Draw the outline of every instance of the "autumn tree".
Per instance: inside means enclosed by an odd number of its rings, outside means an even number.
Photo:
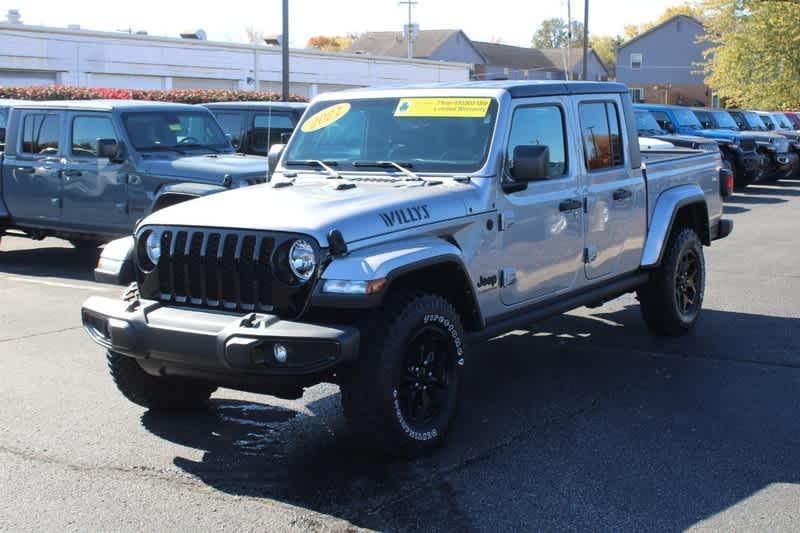
[[[721,98],[725,99],[728,105],[756,109],[800,109],[800,37],[797,30],[800,26],[800,3],[787,0],[704,0],[703,4],[707,34],[706,40],[713,45],[706,53],[706,63],[704,67],[707,82]]]
[[[561,18],[551,18],[544,20],[534,34],[531,45],[535,48],[549,49],[566,47],[567,43],[573,48],[581,48],[583,45],[583,39],[584,27],[582,22],[572,20],[572,29],[570,37],[569,26],[565,20]]]
[[[312,37],[308,40],[307,47],[325,51],[343,51],[349,49],[356,37],[357,36],[351,34],[344,36],[330,36],[320,35]]]
[[[589,42],[591,47],[596,52],[608,71],[611,79],[616,78],[616,52],[624,40],[622,36],[591,36]]]

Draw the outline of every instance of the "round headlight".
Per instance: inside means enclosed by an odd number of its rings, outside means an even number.
[[[157,265],[161,255],[161,235],[156,232],[150,232],[146,238],[145,245],[145,250],[148,258],[153,265]]]
[[[294,242],[290,247],[288,260],[291,271],[301,282],[306,282],[311,278],[316,266],[316,259],[314,249],[310,243],[301,239]]]

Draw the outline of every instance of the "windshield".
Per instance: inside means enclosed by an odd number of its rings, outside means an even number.
[[[758,131],[766,131],[766,127],[759,117],[755,112],[742,112],[741,114],[744,118],[749,128],[750,129]]]
[[[677,122],[680,126],[693,128],[696,129],[700,129],[701,125],[698,119],[692,111],[687,109],[675,109],[674,114]]]
[[[214,151],[231,151],[230,144],[217,122],[209,112],[188,111],[178,112],[129,112],[123,114],[123,122],[129,138],[134,147],[139,150],[155,150],[174,149],[179,152],[185,148],[208,148]]]
[[[490,145],[497,112],[497,102],[490,98],[431,97],[427,98],[388,98],[356,100],[344,102],[318,102],[307,111],[288,148],[285,160],[288,164],[312,160],[322,161],[339,169],[364,167],[368,163],[392,161],[419,172],[470,173],[480,169],[486,159]]]
[[[784,115],[780,113],[772,113],[773,121],[777,123],[779,128],[787,130],[792,129],[791,125]]]
[[[658,135],[668,133],[661,128],[655,118],[651,113],[644,111],[636,111],[635,114],[637,130],[641,134],[645,134]]]
[[[712,113],[716,123],[719,128],[737,130],[739,129],[737,124],[728,112],[722,111],[714,111]]]

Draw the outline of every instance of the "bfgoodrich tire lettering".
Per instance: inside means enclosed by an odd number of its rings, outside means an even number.
[[[352,429],[361,441],[390,455],[402,457],[413,457],[427,452],[441,444],[457,409],[461,369],[464,363],[464,337],[460,317],[449,302],[437,295],[403,291],[392,296],[382,312],[362,327],[362,347],[359,361],[341,372],[342,401],[345,414]]]
[[[682,228],[673,233],[661,264],[653,273],[649,282],[637,291],[643,318],[650,329],[657,334],[667,336],[676,336],[684,334],[692,329],[699,317],[703,302],[706,276],[702,243],[694,230],[690,228]]]

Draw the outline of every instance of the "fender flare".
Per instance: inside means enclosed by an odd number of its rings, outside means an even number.
[[[640,263],[641,268],[651,268],[659,265],[677,214],[680,209],[688,205],[701,204],[707,212],[707,206],[703,190],[697,184],[686,184],[669,189],[661,193],[657,199],[653,211]]]
[[[148,215],[156,211],[155,207],[165,198],[170,196],[183,197],[184,201],[228,190],[225,186],[213,184],[195,183],[186,182],[164,185],[158,190],[148,212]]]
[[[448,264],[453,265],[461,271],[470,288],[472,304],[479,310],[477,295],[460,248],[451,242],[435,237],[421,237],[398,241],[394,241],[357,250],[343,257],[334,258],[321,274],[311,300],[311,305],[324,307],[365,308],[377,307],[392,284],[399,277],[427,268]],[[325,294],[321,292],[324,280],[339,280],[358,281],[387,280],[387,287],[379,293],[370,296],[358,295],[337,295]],[[477,319],[482,322],[480,315]]]

